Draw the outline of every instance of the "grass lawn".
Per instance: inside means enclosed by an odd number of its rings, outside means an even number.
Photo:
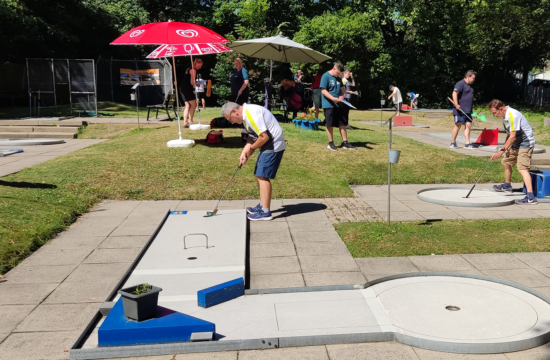
[[[238,165],[238,159],[242,146],[240,129],[224,129],[226,141],[218,146],[207,146],[204,141],[208,131],[192,131],[183,128],[183,137],[196,140],[196,146],[192,148],[167,148],[165,142],[177,138],[177,122],[136,129],[135,125],[101,124],[89,126],[81,132],[80,137],[113,136],[110,140],[34,166],[0,179],[0,273],[7,271],[86,212],[96,203],[104,199],[128,200],[203,199],[218,199]],[[368,126],[353,122],[357,129],[350,132],[349,139],[358,147],[357,151],[328,151],[325,131],[300,131],[291,124],[282,124],[288,144],[274,187],[274,198],[309,198],[354,196],[348,184],[384,184],[387,176],[387,133],[379,126]],[[400,163],[393,166],[393,180],[395,184],[418,183],[465,183],[475,181],[487,160],[456,153],[395,136],[393,148],[402,150]],[[243,169],[226,195],[227,199],[258,198],[254,175],[254,158]],[[482,181],[500,182],[502,178],[501,165],[493,162]],[[357,118],[359,113],[352,113],[352,119]],[[520,181],[515,172],[513,181]]]
[[[398,256],[485,253],[538,252],[550,251],[550,238],[547,233],[550,226],[550,219],[517,219],[513,220],[476,220],[429,222],[415,222],[393,223],[389,226],[382,222],[376,223],[361,222],[357,223],[342,223],[335,226],[337,231],[354,258],[369,257],[391,257]]]

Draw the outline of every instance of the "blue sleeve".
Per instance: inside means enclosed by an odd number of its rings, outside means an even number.
[[[243,80],[247,80],[249,79],[248,75],[248,71],[244,68],[242,68],[242,72]]]
[[[318,87],[323,88],[327,89],[328,85],[328,78],[325,73],[321,78],[320,86]]]

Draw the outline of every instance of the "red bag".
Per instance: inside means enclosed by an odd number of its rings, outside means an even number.
[[[206,138],[206,142],[209,144],[218,144],[224,141],[223,130],[211,130],[208,134]]]

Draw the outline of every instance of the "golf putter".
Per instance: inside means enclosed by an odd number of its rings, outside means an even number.
[[[465,116],[477,127],[479,127],[479,125],[470,117],[461,109],[459,109],[462,113]],[[447,98],[452,104],[456,106],[453,100],[448,97]]]
[[[486,167],[482,173],[468,193],[464,198],[468,198],[472,192],[475,187],[478,183],[487,170],[489,166],[492,161],[492,158],[489,158],[489,162],[487,163]]]
[[[208,211],[206,216],[204,217],[209,217],[213,216],[218,212],[218,208],[219,204],[223,198],[225,194],[235,178],[239,170],[241,169],[242,165],[243,164],[240,164],[237,169],[231,180],[225,190],[218,202],[214,210],[210,212],[211,211]]]

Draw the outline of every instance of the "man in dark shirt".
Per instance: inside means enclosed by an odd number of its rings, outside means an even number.
[[[472,123],[471,118],[473,103],[473,95],[474,91],[471,86],[475,80],[477,74],[472,70],[468,70],[465,75],[464,79],[456,83],[452,95],[453,101],[455,105],[455,109],[453,109],[453,113],[455,125],[452,132],[452,139],[450,147],[453,148],[459,148],[456,144],[456,139],[461,126],[464,125],[465,149],[475,149],[470,143],[470,131]]]

